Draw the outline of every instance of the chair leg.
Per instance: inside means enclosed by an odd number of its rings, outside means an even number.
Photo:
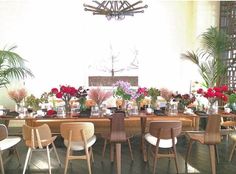
[[[187,151],[185,159],[185,164],[187,167],[187,164],[190,154],[192,147],[192,143],[194,142],[190,139]]]
[[[58,162],[61,167],[61,164],[57,151],[54,143],[52,143],[53,149],[56,156]]]
[[[106,147],[107,143],[107,139],[104,139],[104,142],[102,154],[102,159],[104,159]]]
[[[153,174],[155,174],[157,162],[157,156],[159,152],[159,147],[157,146],[155,150],[155,152],[153,162]]]
[[[211,166],[212,174],[216,174],[216,161],[215,156],[216,158],[215,150],[215,146],[213,145],[208,145],[209,147],[210,156]]]
[[[178,172],[179,174],[178,169],[177,156],[176,145],[174,143],[173,150],[173,151],[175,163],[177,174]]]
[[[48,163],[49,174],[51,174],[51,166],[50,155],[50,151],[48,146],[46,146],[47,155]]]
[[[29,160],[30,155],[31,157],[32,149],[30,148],[28,148],[28,152],[27,153],[25,162],[23,172],[22,174],[25,174],[26,168],[28,164]]]
[[[93,148],[91,146],[90,148],[90,153],[92,162],[94,163]]]
[[[68,173],[67,172],[68,165],[70,153],[71,151],[70,152],[70,147],[67,147],[67,151],[66,155],[65,164],[64,174]]]
[[[91,171],[91,166],[90,155],[87,147],[86,146],[85,150],[87,162],[89,173],[89,174],[93,173]]]
[[[110,161],[113,162],[114,162],[114,151],[115,147],[114,149],[114,143],[110,143]]]
[[[0,158],[1,170],[2,174],[4,174],[4,169],[2,156],[2,152],[0,150]]]
[[[231,162],[232,158],[233,155],[235,150],[236,145],[236,141],[233,145],[229,158],[229,162]]]
[[[217,162],[218,164],[219,162],[219,156],[218,149],[217,145],[213,145],[215,146],[215,151]]]
[[[130,144],[130,139],[128,138],[127,140],[129,148],[131,159],[133,162],[134,160],[132,151],[131,142]]]

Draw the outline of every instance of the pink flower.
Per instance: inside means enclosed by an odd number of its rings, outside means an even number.
[[[102,89],[98,87],[99,88],[93,88],[89,90],[88,97],[96,102],[96,103],[99,107],[102,103],[113,95],[113,93],[109,91],[102,90]]]

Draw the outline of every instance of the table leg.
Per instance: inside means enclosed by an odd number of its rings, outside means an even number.
[[[140,119],[141,123],[140,121],[141,127],[141,150],[143,155],[143,159],[146,163],[147,159],[147,155],[145,143],[145,137],[144,139],[145,133],[146,124],[147,118],[145,117],[140,117]]]
[[[116,160],[117,170],[117,174],[121,174],[121,144],[120,143],[116,143]]]

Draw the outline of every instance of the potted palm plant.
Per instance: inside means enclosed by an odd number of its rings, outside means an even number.
[[[6,85],[10,84],[10,80],[13,78],[18,79],[23,79],[27,77],[28,76],[33,77],[33,74],[29,68],[27,68],[25,64],[26,60],[24,59],[16,53],[12,51],[17,47],[15,46],[12,47],[8,49],[6,49],[0,50],[0,88],[5,87],[6,87]]]
[[[202,43],[202,48],[201,48],[196,51],[187,51],[186,53],[182,54],[181,53],[181,58],[189,60],[194,63],[198,67],[200,74],[204,80],[204,84],[207,88],[222,84],[227,72],[227,67],[224,63],[222,59],[222,55],[230,43],[230,40],[228,36],[225,32],[219,30],[215,27],[210,27],[209,29],[200,36]]]

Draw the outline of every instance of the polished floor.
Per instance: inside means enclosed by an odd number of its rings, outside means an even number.
[[[184,161],[186,150],[187,142],[184,136],[180,136],[177,144],[178,158],[179,173],[183,174],[187,173],[194,174],[210,174],[210,161],[207,146],[202,145],[197,143],[193,145],[191,156],[187,169],[186,169]],[[127,143],[122,144],[122,174],[152,174],[152,163],[150,159],[147,163],[143,162],[141,153],[140,152],[140,137],[138,136],[132,139],[132,144],[134,156],[134,162],[131,161],[128,149]],[[101,156],[103,141],[100,137],[94,145],[94,155],[95,161],[92,166],[92,174],[111,174],[116,173],[115,169],[115,165],[109,161],[109,145],[107,148],[106,155],[103,161]],[[236,174],[236,153],[233,158],[232,162],[228,162],[228,158],[230,149],[232,145],[232,141],[225,138],[223,138],[221,143],[218,147],[220,159],[220,161],[217,165],[217,174]],[[48,173],[47,163],[46,152],[35,152],[32,156],[31,163],[28,168],[26,174],[39,174]],[[19,151],[21,160],[21,166],[18,165],[17,157],[12,157],[10,161],[5,164],[5,174],[21,174],[23,170],[23,167],[27,149],[25,148],[23,140],[18,146]],[[157,174],[169,174],[176,173],[174,161],[166,159],[159,159],[157,166]],[[82,161],[74,160],[69,166],[67,174],[84,174],[88,173],[86,161]],[[64,170],[64,164],[60,167],[57,162],[54,154],[52,150],[51,155],[52,159],[52,174],[63,174]],[[62,139],[58,137],[56,144],[61,161],[64,163],[66,152],[64,145],[63,147]],[[5,152],[4,156],[8,155]]]

